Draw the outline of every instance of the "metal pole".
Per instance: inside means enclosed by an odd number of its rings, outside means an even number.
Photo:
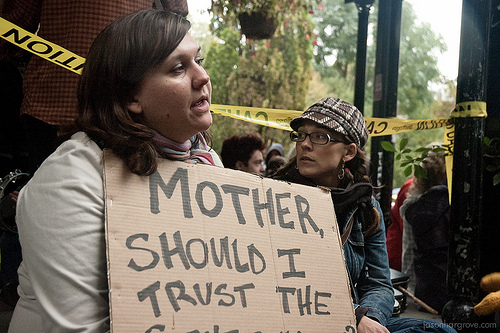
[[[397,96],[401,23],[402,0],[380,0],[379,4],[376,61],[375,68],[374,91],[373,116],[381,118],[395,117],[397,112]],[[383,136],[379,137],[372,137],[371,142],[371,166],[372,182],[377,186],[383,187],[377,197],[380,203],[383,213],[384,220],[390,222],[391,197],[392,193],[394,154],[383,150],[381,146],[381,141],[393,141],[392,136]]]
[[[479,236],[482,211],[482,198],[483,194],[482,183],[483,146],[485,119],[480,117],[464,117],[460,115],[455,120],[455,134],[453,168],[449,255],[448,262],[448,283],[451,299],[444,307],[442,316],[444,321],[448,323],[476,323],[481,320],[474,314],[473,305],[478,301],[479,287]],[[487,62],[491,0],[463,0],[459,68],[457,84],[457,105],[466,105],[467,102],[480,101],[486,102],[487,72]],[[468,326],[463,332],[477,332],[481,329]]]
[[[499,171],[488,171],[488,167],[495,165],[494,153],[485,150],[485,155],[488,153],[484,160],[485,161],[483,179],[483,197],[480,248],[480,267],[481,277],[492,272],[500,272],[500,261],[497,257],[500,252],[500,223],[498,223],[498,198],[500,198],[500,185],[494,185],[493,177]],[[500,0],[492,0],[491,11],[491,20],[489,37],[487,95],[487,108],[488,116],[485,122],[485,136],[491,139],[496,138],[500,138],[500,71],[498,70],[500,67]],[[497,326],[500,330],[500,321]]]
[[[364,114],[365,84],[367,49],[367,39],[369,15],[373,2],[364,2],[356,1],[356,5],[358,10],[358,28],[356,62],[356,66],[354,98],[354,105]]]

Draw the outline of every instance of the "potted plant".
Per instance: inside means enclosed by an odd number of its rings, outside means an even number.
[[[271,16],[264,12],[242,12],[237,15],[239,20],[241,29],[241,33],[245,35],[247,39],[267,39],[271,38],[274,34],[278,26],[275,18]]]
[[[210,11],[213,15],[212,22],[212,29],[216,31],[224,27],[230,26],[239,29],[249,39],[264,39],[271,38],[275,32],[292,19],[301,18],[306,18],[308,14],[314,13],[314,7],[323,0],[213,0]]]

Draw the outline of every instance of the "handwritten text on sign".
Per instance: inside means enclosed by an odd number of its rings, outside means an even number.
[[[355,325],[347,281],[331,199],[327,191],[258,177],[238,171],[209,166],[167,161],[161,163],[158,171],[148,177],[139,177],[128,172],[117,157],[106,153],[105,164],[107,231],[112,329],[121,332],[332,332],[343,332]]]

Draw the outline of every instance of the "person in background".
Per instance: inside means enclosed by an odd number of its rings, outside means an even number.
[[[363,149],[368,137],[368,131],[362,114],[356,107],[338,98],[328,97],[322,99],[310,107],[300,116],[292,120],[290,124],[293,130],[290,135],[291,140],[296,143],[296,156],[276,174],[274,178],[311,186],[326,187],[330,189],[342,242],[346,265],[353,295],[358,332],[457,332],[445,324],[418,319],[392,317],[394,302],[394,294],[391,282],[387,255],[384,223],[379,203],[373,197],[373,189],[367,173],[367,159]]]
[[[267,151],[265,158],[266,177],[267,176],[269,176],[268,172],[267,172],[270,159],[275,156],[285,156],[285,154],[283,146],[279,143],[273,143],[269,148]]]
[[[190,22],[181,16],[170,12],[150,9],[132,14],[117,20],[106,28],[97,36],[90,49],[78,87],[78,115],[72,137],[64,142],[50,155],[20,192],[17,204],[17,221],[23,257],[19,270],[19,300],[14,311],[9,329],[10,333],[39,332],[108,332],[110,328],[110,314],[108,294],[105,230],[103,167],[103,149],[108,149],[124,161],[125,166],[133,173],[144,176],[152,174],[156,169],[159,158],[223,166],[218,156],[206,143],[206,133],[213,120],[210,112],[211,90],[210,79],[203,67],[200,47],[189,34]]]
[[[387,229],[386,238],[387,249],[389,261],[389,267],[396,270],[401,271],[402,251],[403,220],[401,218],[399,210],[407,196],[410,185],[414,182],[412,177],[403,184],[398,193],[394,204],[391,208],[390,215],[391,223]]]
[[[224,165],[227,168],[244,171],[252,174],[263,175],[265,170],[264,166],[263,153],[265,149],[265,145],[261,138],[253,134],[248,134],[246,135],[236,135],[224,140],[221,150],[221,158]]]
[[[403,260],[402,265],[405,273],[411,277],[409,287],[416,297],[440,313],[449,299],[448,290],[446,282],[449,235],[450,209],[448,188],[446,184],[446,168],[443,151],[435,152],[429,151],[421,166],[426,172],[426,178],[416,178],[409,190],[409,195],[399,210],[403,219],[403,228],[404,232],[403,243]]]
[[[266,172],[265,170],[266,177],[272,177],[280,168],[286,164],[286,158],[280,155],[275,155],[270,158],[267,165],[266,166]]]

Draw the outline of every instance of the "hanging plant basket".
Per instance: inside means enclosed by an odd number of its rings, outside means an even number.
[[[272,37],[276,30],[278,25],[272,17],[267,17],[265,13],[257,12],[248,13],[244,12],[238,15],[239,21],[240,21],[241,31],[248,39],[268,39]]]

